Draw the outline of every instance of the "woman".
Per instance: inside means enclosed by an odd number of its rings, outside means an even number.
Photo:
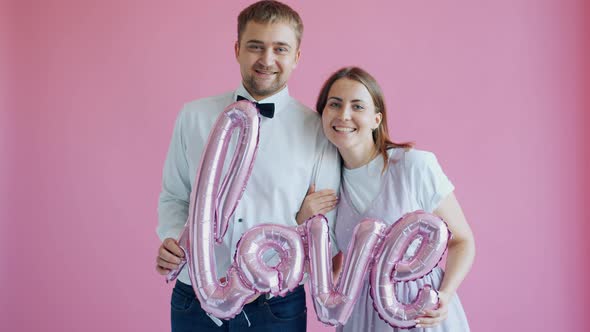
[[[366,217],[377,218],[391,224],[406,213],[418,210],[434,213],[446,221],[453,236],[449,242],[445,273],[439,266],[423,278],[397,286],[397,299],[407,303],[414,299],[422,285],[429,284],[438,290],[439,306],[436,310],[427,311],[416,320],[416,327],[410,331],[452,331],[469,331],[469,327],[456,291],[471,267],[475,253],[474,239],[471,230],[453,193],[454,187],[442,171],[433,153],[413,149],[410,143],[394,144],[389,138],[387,127],[387,115],[381,90],[374,78],[362,69],[355,67],[347,67],[336,72],[326,81],[319,95],[316,107],[322,118],[324,134],[338,149],[343,161],[341,193],[335,230],[337,245],[350,243],[353,229],[359,221]],[[337,331],[398,331],[379,318],[370,298],[368,282],[366,278],[362,292],[346,325],[339,327]],[[298,216],[300,220],[327,209],[324,195],[310,193],[306,198]],[[335,270],[340,268],[343,254],[339,253],[335,260]],[[408,250],[415,250],[415,245]]]

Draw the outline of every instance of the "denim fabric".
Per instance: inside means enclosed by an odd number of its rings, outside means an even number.
[[[300,286],[284,297],[275,297],[268,299],[263,295],[259,296],[256,300],[244,306],[243,311],[231,320],[223,320],[223,326],[217,326],[201,307],[191,286],[177,281],[172,293],[171,304],[171,320],[173,332],[188,332],[192,331],[207,332],[229,331],[233,332],[246,331],[277,332],[279,328],[281,332],[306,332],[307,311],[304,287]]]

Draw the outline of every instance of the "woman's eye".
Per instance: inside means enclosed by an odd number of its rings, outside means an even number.
[[[354,105],[353,108],[355,110],[364,110],[364,107],[361,105]]]
[[[339,103],[333,102],[328,105],[333,108],[337,108],[339,107]]]

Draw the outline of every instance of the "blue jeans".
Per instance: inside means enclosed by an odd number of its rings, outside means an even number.
[[[201,307],[192,287],[177,280],[172,294],[171,303],[171,318],[172,332],[189,332],[193,331],[204,332],[234,331],[289,332],[299,332],[306,331],[307,315],[305,293],[304,287],[300,286],[284,297],[274,297],[268,300],[263,294],[254,301],[245,305],[242,312],[232,319],[223,321],[223,326],[217,326]]]

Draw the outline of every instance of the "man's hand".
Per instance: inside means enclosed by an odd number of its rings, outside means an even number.
[[[308,190],[305,198],[296,216],[296,220],[299,225],[311,217],[317,214],[325,214],[336,207],[338,200],[334,190],[328,189],[321,190],[316,192],[315,189],[315,184],[312,184]]]
[[[172,270],[177,270],[184,259],[184,252],[178,244],[176,240],[172,238],[166,238],[162,243],[158,251],[156,270],[159,274],[164,275],[168,274]]]

